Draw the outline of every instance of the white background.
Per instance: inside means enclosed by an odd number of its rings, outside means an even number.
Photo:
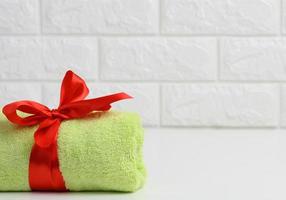
[[[51,107],[56,107],[58,103],[60,82],[66,70],[71,69],[87,80],[91,92],[90,98],[115,92],[125,91],[136,98],[113,105],[116,109],[136,111],[141,114],[146,131],[145,156],[149,171],[149,178],[145,188],[134,194],[127,195],[119,194],[41,194],[19,193],[0,194],[0,198],[16,198],[34,199],[56,197],[60,198],[131,199],[238,199],[250,200],[275,199],[286,199],[286,136],[285,132],[286,121],[286,0],[0,0],[0,107],[11,101],[23,99],[39,101]]]

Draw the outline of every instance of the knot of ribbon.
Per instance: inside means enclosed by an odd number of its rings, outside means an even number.
[[[112,103],[120,100],[127,99],[132,97],[123,92],[97,98],[89,99],[85,99],[89,92],[84,80],[71,71],[69,69],[66,73],[61,86],[60,103],[57,109],[51,109],[37,102],[26,100],[13,102],[4,106],[2,112],[10,122],[23,126],[28,126],[39,125],[34,134],[34,144],[31,151],[29,166],[29,182],[31,190],[46,191],[67,191],[65,184],[64,179],[59,167],[59,162],[57,148],[57,137],[59,128],[62,121],[77,118],[81,118],[94,111],[108,111],[111,107]],[[19,115],[17,112],[18,110],[29,115],[27,116]]]

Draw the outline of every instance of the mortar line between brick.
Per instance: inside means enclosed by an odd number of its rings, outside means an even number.
[[[97,66],[98,64],[97,68],[97,72],[96,79],[100,81],[101,79],[101,59],[102,51],[101,53],[102,48],[101,41],[101,37],[98,37],[97,42],[97,58],[98,56],[97,61]]]
[[[157,33],[153,33],[147,34],[141,33],[135,34],[137,33],[123,34],[107,33],[103,34],[89,33],[80,33],[76,34],[70,33],[66,34],[62,33],[44,33],[44,32],[40,35],[44,36],[49,37],[47,36],[56,37],[113,37],[132,38],[140,37],[144,38],[144,37],[148,38],[152,37],[156,38],[161,37],[167,37],[165,38],[171,37],[169,38],[176,37],[199,38],[211,37],[215,38],[216,37],[223,37],[230,38],[228,37],[245,38],[264,38],[262,37],[269,38],[276,38],[281,34],[249,34],[245,35],[233,34],[225,35],[227,34],[167,34],[161,33],[160,35]],[[0,33],[0,37],[25,37],[29,36],[33,37],[35,36],[39,36],[39,34],[37,33],[23,33],[19,34],[15,33],[8,34]],[[286,37],[286,35],[282,35],[282,37]]]
[[[42,10],[42,0],[38,0],[39,8],[39,19],[40,31],[40,35],[44,34],[43,33],[43,21],[42,17],[43,19]]]
[[[220,44],[220,40],[222,40],[218,37],[216,41],[217,43],[217,50],[216,48],[217,52],[216,54],[217,56],[217,68],[216,72],[217,74],[216,73],[217,82],[219,82],[221,78],[221,73],[220,75],[221,69],[221,59]]]
[[[283,17],[283,0],[280,0],[280,16],[279,21],[280,19],[279,26],[280,26],[279,28],[280,30],[279,29],[280,33],[280,36],[283,36],[283,20],[284,22]]]
[[[278,128],[281,128],[281,124],[282,120],[281,122],[282,109],[281,111],[282,105],[282,85],[280,84],[278,84],[278,90],[279,88],[278,93],[278,102],[279,100],[278,105]]]
[[[158,16],[158,21],[159,31],[159,35],[162,35],[162,0],[158,0],[158,13],[159,11]]]
[[[286,79],[285,81],[250,81],[246,80],[234,81],[228,81],[222,80],[218,82],[215,80],[193,80],[189,81],[171,80],[161,80],[163,81],[157,80],[98,80],[90,79],[86,78],[85,80],[88,82],[95,83],[116,83],[120,84],[120,83],[141,84],[191,84],[221,84],[219,85],[228,84],[250,84],[248,85],[257,84],[275,84],[279,83],[284,84],[286,83]],[[17,82],[22,83],[37,83],[41,82],[46,83],[58,83],[62,80],[61,79],[53,80],[47,80],[43,79],[35,80],[31,79],[27,80],[22,80],[13,79],[9,80],[0,80],[0,83],[13,83]]]
[[[40,90],[41,94],[40,93],[41,96],[41,102],[45,103],[43,102],[45,102],[44,99],[44,83],[42,83],[41,86],[41,92]]]
[[[163,109],[162,111],[163,107],[163,97],[162,86],[163,85],[159,84],[159,127],[162,127],[162,115],[163,111],[162,113]]]

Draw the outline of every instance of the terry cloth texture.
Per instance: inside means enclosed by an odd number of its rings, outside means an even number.
[[[131,113],[110,111],[108,112],[95,112],[84,118],[64,121],[60,127],[58,138],[58,153],[60,168],[64,178],[66,186],[70,191],[118,191],[131,192],[136,190],[143,186],[146,177],[146,173],[142,156],[143,134],[143,130],[140,119],[139,114]],[[33,134],[38,126],[28,127],[20,127],[12,124],[0,113],[0,191],[30,191],[28,176],[29,162],[30,153],[34,142]]]

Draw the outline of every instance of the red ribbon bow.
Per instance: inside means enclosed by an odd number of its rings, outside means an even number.
[[[59,168],[59,163],[57,149],[57,138],[59,127],[62,121],[65,120],[84,117],[85,116],[93,111],[108,111],[111,107],[111,103],[132,97],[124,93],[119,93],[92,99],[84,100],[90,90],[86,87],[85,81],[71,71],[67,71],[62,83],[59,108],[51,110],[47,107],[36,102],[27,100],[14,102],[5,106],[2,111],[7,118],[13,123],[24,126],[40,125],[34,134],[35,144],[34,144],[30,155],[29,172],[29,182],[31,190],[41,190],[48,191],[52,190],[57,191],[67,191],[64,180]],[[22,117],[17,114],[17,110],[30,114],[32,114],[26,117]]]

